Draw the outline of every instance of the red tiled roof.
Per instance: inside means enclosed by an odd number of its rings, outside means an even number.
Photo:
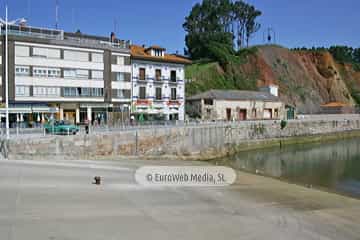
[[[155,56],[151,56],[146,50],[144,47],[136,45],[131,45],[130,50],[131,48],[131,56],[135,59],[139,59],[155,61],[164,62],[176,63],[185,64],[190,64],[192,63],[191,60],[190,60],[186,58],[171,54],[165,54],[164,57]],[[164,49],[158,46],[153,46],[149,48]]]
[[[329,103],[321,105],[321,107],[346,107],[350,105],[340,102],[329,102]]]
[[[145,50],[152,49],[157,49],[166,51],[166,49],[157,45],[152,45],[154,46],[151,46]]]

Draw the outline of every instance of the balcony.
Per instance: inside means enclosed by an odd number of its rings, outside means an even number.
[[[169,100],[167,104],[169,106],[180,106],[181,104],[182,103],[178,100]]]
[[[55,30],[51,30],[45,29],[35,32],[31,32],[31,28],[30,27],[30,31],[25,31],[13,29],[9,29],[8,32],[9,35],[25,37],[29,37],[46,39],[57,40],[64,40],[64,33],[63,31]],[[3,36],[5,33],[4,29],[1,33]]]
[[[8,34],[14,36],[45,39],[56,40],[62,41],[70,43],[74,43],[78,45],[86,45],[90,47],[114,48],[129,49],[130,47],[130,41],[118,40],[115,42],[108,41],[106,37],[100,37],[87,35],[83,35],[77,36],[76,33],[66,33],[62,30],[42,28],[27,26],[9,25]],[[5,27],[2,25],[0,35],[5,35]]]
[[[163,76],[159,78],[155,78],[154,80],[154,84],[163,84],[167,81],[169,80]]]
[[[151,105],[151,101],[147,99],[139,99],[136,101],[136,105],[139,106],[139,105],[143,106],[147,106]]]

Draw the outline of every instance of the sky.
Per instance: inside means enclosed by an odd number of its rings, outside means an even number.
[[[107,36],[115,30],[117,37],[121,39],[130,40],[135,44],[160,45],[168,49],[168,53],[178,51],[182,53],[185,46],[184,40],[185,32],[182,27],[185,18],[189,13],[193,5],[201,0],[59,0],[59,28],[69,31],[80,29],[83,33]],[[262,26],[261,30],[251,39],[251,44],[263,44],[263,35],[267,28],[271,27],[276,32],[276,43],[288,47],[346,45],[360,48],[360,0],[344,0],[340,1],[330,0],[304,0],[300,1],[288,0],[247,0],[264,13],[259,19]],[[0,16],[5,17],[5,5],[8,4],[9,12],[9,20],[24,17],[28,19],[28,25],[39,27],[55,28],[55,0],[0,0]]]

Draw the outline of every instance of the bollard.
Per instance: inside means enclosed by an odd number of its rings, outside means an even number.
[[[138,153],[138,131],[136,131],[135,134],[135,155],[139,154]]]
[[[97,185],[101,185],[101,177],[100,176],[96,176],[95,175],[93,184]]]

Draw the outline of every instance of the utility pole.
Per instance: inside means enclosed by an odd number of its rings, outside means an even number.
[[[5,102],[6,108],[6,139],[10,140],[9,121],[9,89],[8,70],[9,70],[8,63],[8,7],[6,4],[5,28],[5,86],[5,92],[6,104]]]
[[[55,28],[58,29],[58,19],[59,21],[58,16],[59,4],[58,0],[56,0],[56,9],[55,7],[56,21]]]
[[[8,17],[8,6],[6,5],[5,11],[6,11],[5,15],[5,20],[4,20],[0,18],[0,27],[1,29],[4,24],[5,26],[5,94],[6,122],[6,139],[10,139],[9,122],[9,79],[8,72],[9,68],[8,63],[8,25],[13,25],[17,23],[18,21],[21,25],[26,23],[26,19],[23,18],[12,21],[9,24]]]

